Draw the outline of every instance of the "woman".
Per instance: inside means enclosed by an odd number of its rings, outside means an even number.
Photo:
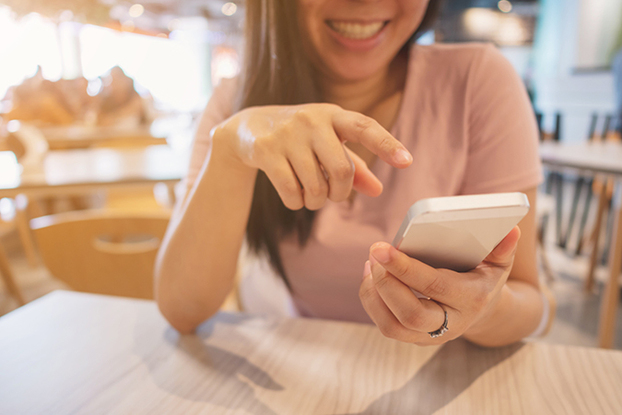
[[[248,2],[246,68],[240,80],[226,83],[217,88],[202,118],[196,138],[186,192],[174,214],[157,260],[156,295],[160,310],[176,329],[187,334],[216,312],[233,285],[237,258],[245,236],[252,251],[267,254],[274,270],[286,281],[299,315],[375,323],[386,336],[418,344],[437,344],[462,336],[478,344],[490,346],[508,344],[531,334],[541,324],[545,303],[538,287],[535,253],[535,194],[542,175],[538,161],[536,126],[524,88],[508,62],[490,45],[413,45],[412,40],[430,27],[440,3],[436,0],[355,1],[351,0],[260,0]],[[426,197],[523,190],[532,204],[531,212],[474,271],[464,274],[434,269],[404,255],[384,242],[392,239],[411,203]],[[409,288],[420,291],[430,299],[417,299]],[[444,326],[450,329],[441,337],[430,336]]]

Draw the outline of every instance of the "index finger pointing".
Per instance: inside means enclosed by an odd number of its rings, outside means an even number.
[[[353,142],[362,144],[384,161],[397,168],[404,168],[409,166],[413,160],[412,156],[404,146],[375,120],[362,114],[356,112],[343,110],[338,112],[333,115],[333,127],[340,140]]]

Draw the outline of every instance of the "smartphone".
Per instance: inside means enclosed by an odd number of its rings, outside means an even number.
[[[497,245],[529,211],[529,201],[525,194],[516,192],[432,198],[419,200],[411,206],[393,241],[393,247],[435,268],[445,268],[460,272],[470,271],[480,264]]]

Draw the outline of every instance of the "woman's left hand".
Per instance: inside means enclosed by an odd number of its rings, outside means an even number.
[[[370,250],[370,261],[366,264],[364,276],[359,292],[359,296],[367,313],[386,337],[420,345],[429,345],[440,344],[456,338],[471,330],[480,331],[494,312],[494,307],[510,274],[520,234],[519,228],[515,227],[497,246],[480,265],[470,272],[460,273],[445,269],[436,269],[408,256],[384,242],[375,243]],[[443,309],[448,313],[448,331],[440,337],[432,339],[429,333],[438,330],[443,325],[445,317]],[[430,299],[417,298],[411,288]]]

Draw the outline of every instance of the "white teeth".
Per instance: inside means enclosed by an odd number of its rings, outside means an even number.
[[[343,36],[348,38],[357,39],[366,39],[371,37],[378,33],[383,27],[385,23],[381,22],[366,24],[352,23],[333,21],[329,21],[329,26]]]

